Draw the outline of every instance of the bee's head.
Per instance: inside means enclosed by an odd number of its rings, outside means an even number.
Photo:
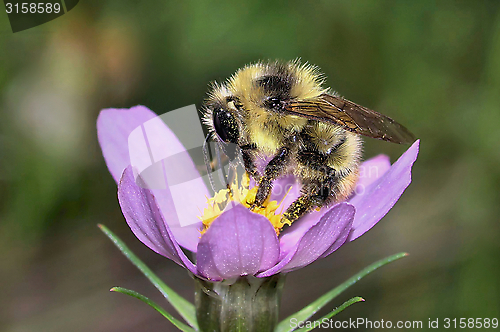
[[[227,89],[220,86],[216,86],[209,95],[209,97],[205,104],[203,121],[204,123],[212,134],[214,139],[227,143],[232,143],[237,144],[240,136],[240,123],[234,97],[228,94]]]

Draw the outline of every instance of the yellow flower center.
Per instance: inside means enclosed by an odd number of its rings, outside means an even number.
[[[201,217],[197,217],[202,221],[204,227],[201,233],[203,234],[210,226],[215,219],[224,212],[225,207],[232,202],[240,203],[242,205],[249,208],[253,205],[258,187],[249,188],[250,180],[248,174],[245,173],[241,181],[241,185],[236,178],[230,186],[230,189],[223,189],[219,191],[211,198],[207,198],[207,206],[204,210]],[[273,226],[278,236],[285,223],[286,224],[291,224],[283,217],[283,207],[279,213],[277,210],[282,202],[272,201],[268,197],[261,207],[257,207],[253,208],[252,212],[262,215],[268,219]]]

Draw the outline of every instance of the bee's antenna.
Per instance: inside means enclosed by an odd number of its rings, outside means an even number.
[[[203,149],[202,147],[203,152],[204,160],[210,184],[214,193],[217,192],[213,177],[212,176],[212,172],[216,169],[212,165],[210,159],[210,151],[208,143],[211,135],[209,133],[205,139],[203,145]],[[223,166],[222,161],[220,150],[222,148],[218,142],[216,142],[215,147],[215,152],[217,160],[217,163],[219,167],[219,172],[218,172],[221,183],[225,184],[231,195],[230,181],[229,183],[228,177],[225,171]]]
[[[216,190],[214,182],[212,175],[212,170],[213,172],[212,166],[210,160],[211,159],[209,153],[208,143],[211,135],[208,133],[204,141],[203,146],[203,152],[204,160],[207,171],[207,173],[211,187],[215,194]]]
[[[219,178],[222,184],[224,182],[229,190],[230,185],[228,181],[228,178],[225,172],[222,162],[220,151],[221,147],[219,145],[217,143],[215,148],[217,161],[220,170],[219,174]]]

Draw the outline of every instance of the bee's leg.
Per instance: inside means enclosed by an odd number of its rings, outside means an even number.
[[[283,215],[282,220],[284,223],[290,225],[296,220],[313,209],[314,205],[313,206],[312,195],[304,194],[300,196],[291,204]]]
[[[322,165],[323,166],[317,168],[317,170],[326,173],[323,181],[305,183],[302,189],[302,195],[297,198],[287,209],[283,216],[284,221],[289,222],[290,224],[315,208],[321,208],[327,205],[336,199],[337,193],[336,187],[339,182],[339,180],[334,169],[330,167]]]
[[[290,148],[286,147],[282,147],[274,157],[267,165],[265,169],[264,174],[259,183],[258,189],[256,194],[255,201],[252,207],[261,206],[270,194],[273,186],[273,181],[275,180],[285,173],[291,153]]]
[[[240,147],[242,155],[244,165],[245,169],[256,182],[260,182],[261,176],[259,172],[255,163],[253,154],[257,147],[255,144],[247,144]]]

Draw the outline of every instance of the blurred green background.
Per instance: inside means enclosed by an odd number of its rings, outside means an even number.
[[[96,139],[95,122],[100,108],[145,105],[159,114],[190,104],[201,104],[209,82],[226,78],[242,65],[261,59],[302,59],[319,66],[328,77],[327,84],[351,100],[387,114],[410,128],[421,140],[421,151],[414,168],[413,182],[392,211],[371,231],[327,258],[288,276],[281,313],[285,317],[374,261],[400,251],[410,252],[410,256],[372,274],[338,298],[326,309],[330,310],[352,296],[363,296],[367,301],[352,307],[336,317],[340,320],[362,317],[372,320],[422,320],[426,328],[428,319],[445,318],[500,318],[500,223],[500,1],[259,1],[245,2],[82,0],[70,13],[43,25],[13,35],[5,13],[0,16],[0,331],[175,331],[174,327],[153,310],[137,300],[107,291],[117,285],[137,290],[173,311],[160,295],[97,229],[96,223],[104,223],[124,239],[171,287],[192,300],[193,282],[180,267],[147,249],[132,235],[121,214],[116,197],[116,186],[107,170]],[[387,153],[393,162],[407,147],[366,139],[365,157]]]

